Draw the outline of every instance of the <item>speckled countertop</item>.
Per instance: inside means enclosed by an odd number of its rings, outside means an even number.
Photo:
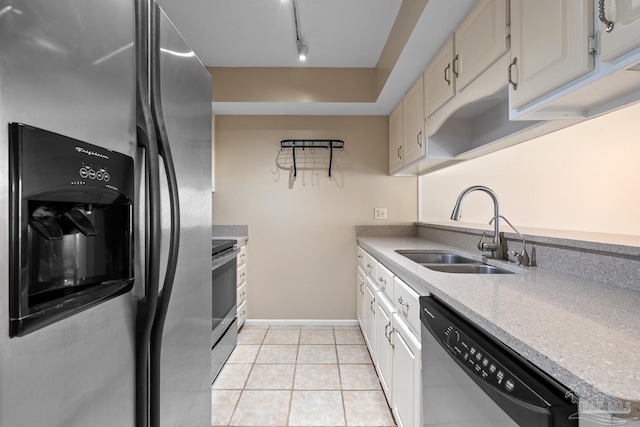
[[[640,292],[535,267],[520,267],[500,261],[488,261],[518,274],[488,275],[442,273],[425,268],[396,253],[395,249],[415,249],[446,250],[480,260],[480,253],[473,253],[459,248],[414,237],[358,237],[359,245],[420,294],[432,293],[569,388],[583,400],[605,397],[630,405],[631,411],[627,416],[640,417]]]

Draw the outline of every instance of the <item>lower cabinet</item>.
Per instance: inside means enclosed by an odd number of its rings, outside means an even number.
[[[366,277],[364,291],[365,289],[364,302],[364,324],[362,328],[365,342],[371,355],[375,355],[376,344],[375,323],[375,309],[376,297],[379,290],[374,281],[370,277]]]
[[[376,271],[380,272],[386,269],[369,254],[365,254],[367,264],[372,267],[357,268],[357,282],[358,318],[365,342],[370,353],[384,393],[395,417],[398,427],[422,427],[421,406],[421,348],[420,337],[410,326],[415,315],[413,307],[418,295],[390,272],[386,282],[394,284],[383,289],[379,284],[379,277],[375,277]],[[364,251],[358,247],[358,251],[361,260]]]
[[[247,294],[248,290],[247,279],[247,246],[246,243],[240,245],[240,252],[237,257],[237,315],[237,329],[239,330],[243,325],[247,317]]]
[[[391,302],[382,291],[378,293],[377,300],[375,304],[375,327],[376,351],[373,358],[375,367],[383,390],[389,402],[393,402],[392,393],[393,353],[392,335],[393,331],[393,315],[395,308]]]
[[[393,314],[394,328],[392,340],[393,346],[393,356],[392,389],[393,397],[391,407],[398,426],[399,427],[421,426],[421,362],[421,344],[406,324],[398,315]]]

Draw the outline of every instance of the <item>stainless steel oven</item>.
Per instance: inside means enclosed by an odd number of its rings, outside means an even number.
[[[237,323],[236,319],[237,309],[237,256],[240,251],[236,245],[236,240],[220,239],[212,239],[212,332],[211,339],[212,353],[211,357],[212,363],[212,383],[218,374],[236,345],[237,339]]]
[[[447,426],[508,427],[515,426],[538,427],[578,426],[578,421],[571,416],[579,411],[568,390],[512,350],[471,323],[461,315],[432,296],[419,297],[421,309],[423,421],[423,426]]]

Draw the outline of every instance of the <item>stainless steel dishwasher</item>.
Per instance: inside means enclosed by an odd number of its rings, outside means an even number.
[[[573,417],[579,410],[569,391],[515,352],[471,323],[461,315],[432,296],[419,297],[421,309],[423,426],[450,426],[499,427],[515,426],[538,427],[578,426],[578,420]]]

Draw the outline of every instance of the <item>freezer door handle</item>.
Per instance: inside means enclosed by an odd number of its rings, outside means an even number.
[[[163,162],[168,184],[170,215],[170,235],[167,265],[163,287],[160,293],[152,331],[150,353],[150,404],[149,413],[151,427],[160,427],[160,404],[161,352],[163,331],[176,271],[179,253],[180,231],[180,211],[177,179],[162,107],[161,78],[161,71],[160,26],[161,12],[158,3],[152,2],[150,37],[150,44],[151,112],[158,144],[158,150]]]

